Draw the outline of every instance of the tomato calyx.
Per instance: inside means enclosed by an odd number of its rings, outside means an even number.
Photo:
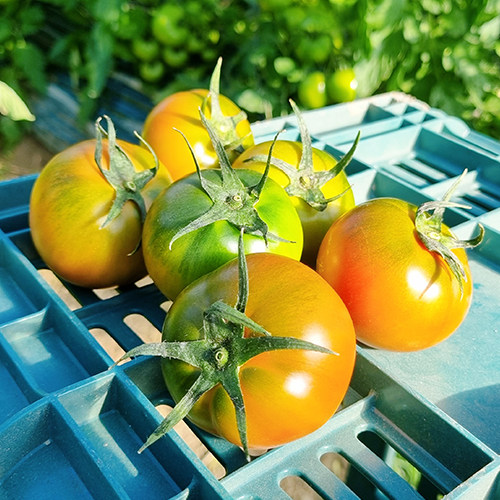
[[[301,138],[302,148],[302,152],[299,165],[296,167],[280,159],[272,157],[270,163],[285,173],[289,179],[289,183],[285,189],[289,196],[296,196],[304,201],[313,208],[319,211],[323,211],[327,208],[328,204],[340,198],[346,193],[349,188],[336,196],[331,198],[325,198],[321,189],[325,184],[334,178],[347,167],[353,156],[360,138],[360,133],[359,131],[351,148],[331,170],[315,171],[313,167],[313,150],[311,138],[305,122],[296,104],[290,98],[290,103],[296,116]],[[245,160],[245,162],[260,162],[265,161],[265,155],[257,155]]]
[[[235,307],[220,301],[215,302],[206,309],[203,316],[203,339],[187,341],[168,341],[140,345],[127,353],[114,364],[139,355],[150,355],[181,360],[199,369],[199,376],[187,392],[175,406],[173,410],[150,436],[139,450],[140,453],[172,429],[182,419],[186,416],[201,396],[216,386],[221,385],[229,396],[235,408],[237,427],[242,447],[248,460],[250,460],[247,432],[246,410],[239,378],[240,366],[261,353],[279,350],[308,350],[333,355],[339,355],[331,350],[310,342],[291,337],[274,337],[245,314],[249,291],[248,270],[244,251],[243,238],[244,228],[240,232],[238,252],[239,289]],[[251,331],[251,336],[245,337],[246,328]]]
[[[217,135],[227,153],[233,152],[242,153],[244,149],[243,144],[246,137],[239,137],[236,132],[236,128],[239,123],[247,119],[246,113],[242,110],[234,116],[225,116],[222,111],[220,103],[220,78],[222,62],[222,57],[219,57],[211,77],[208,95],[205,98],[202,105],[202,110],[205,111],[209,106],[211,119],[207,119]]]
[[[218,221],[225,220],[240,229],[244,228],[247,233],[262,235],[268,245],[268,239],[284,242],[289,241],[269,232],[267,224],[262,219],[255,207],[259,199],[268,177],[272,147],[268,156],[265,171],[257,184],[247,187],[242,182],[231,165],[226,152],[220,140],[200,108],[200,118],[210,137],[215,151],[218,157],[221,174],[221,183],[216,183],[204,177],[191,145],[182,132],[178,131],[185,139],[190,149],[202,188],[214,203],[209,210],[177,232],[170,241],[169,248],[171,249],[174,241],[184,235]]]
[[[149,149],[155,161],[155,166],[150,169],[139,172],[136,171],[132,162],[126,153],[117,143],[115,127],[111,119],[105,115],[104,117],[107,122],[107,132],[101,125],[101,116],[97,119],[95,124],[96,130],[96,137],[95,160],[99,170],[116,192],[115,199],[111,208],[106,218],[100,228],[104,228],[117,217],[119,216],[125,203],[130,200],[134,202],[140,210],[141,222],[144,222],[146,215],[146,209],[144,200],[141,194],[142,190],[145,186],[156,174],[159,165],[157,157],[151,147],[136,132],[135,134]],[[108,170],[102,167],[102,141],[104,135],[108,140],[109,166]]]
[[[467,173],[467,168],[461,175],[452,185],[445,194],[441,200],[426,202],[418,207],[415,218],[415,225],[417,233],[420,239],[429,251],[438,253],[445,261],[449,267],[452,273],[459,283],[461,294],[463,296],[464,283],[468,280],[463,266],[461,262],[451,249],[459,248],[472,248],[478,246],[484,238],[484,227],[478,223],[479,230],[479,234],[475,237],[468,240],[460,240],[454,235],[444,234],[442,226],[445,209],[449,207],[470,209],[470,206],[450,201],[451,196]],[[432,215],[427,212],[433,211]]]

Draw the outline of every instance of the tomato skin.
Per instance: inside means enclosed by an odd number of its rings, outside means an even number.
[[[213,203],[209,197],[201,187],[198,174],[194,173],[175,182],[159,196],[151,206],[145,221],[143,235],[143,249],[146,266],[151,277],[161,291],[169,298],[173,300],[189,283],[229,261],[237,256],[239,231],[236,227],[226,221],[218,221],[181,237],[174,242],[170,251],[168,246],[176,232],[210,209]],[[268,248],[260,235],[244,234],[245,253],[270,252],[286,255],[299,261],[302,250],[303,239],[300,221],[286,193],[272,179],[267,179],[259,200],[255,207],[264,221],[268,224],[270,232],[285,238],[289,242],[280,242],[269,239]],[[255,185],[262,176],[256,172],[245,170],[238,170],[237,175],[246,186]],[[220,182],[220,169],[203,170],[204,177],[215,182]]]
[[[275,351],[261,354],[251,359],[240,368],[240,377],[247,418],[249,448],[255,450],[278,446],[308,434],[324,424],[333,414],[344,397],[352,375],[355,359],[355,337],[351,319],[342,301],[329,285],[312,269],[287,257],[267,253],[247,255],[250,292],[245,314],[276,336],[291,336],[315,343],[336,352],[339,356],[307,351]],[[238,263],[234,260],[197,281],[183,291],[171,307],[163,328],[163,340],[196,340],[202,335],[203,312],[218,299],[234,306],[238,291]],[[224,390],[218,385],[201,397],[188,416],[195,424],[209,432],[223,437],[233,443],[240,445],[233,406]],[[176,402],[184,395],[199,373],[197,369],[183,362],[165,359],[161,362],[165,381]]]
[[[441,342],[455,331],[466,316],[472,300],[472,281],[465,251],[461,249],[453,250],[464,266],[467,278],[462,296],[458,281],[453,275],[445,262],[438,254],[428,251],[419,238],[415,230],[415,206],[400,200],[389,198],[379,198],[359,205],[335,222],[326,235],[318,255],[317,270],[341,296],[351,314],[358,339],[367,346],[396,351],[412,351],[424,349]],[[444,233],[450,235],[450,230],[443,225]]]
[[[173,128],[180,130],[186,137],[194,151],[201,169],[218,167],[218,160],[209,136],[201,122],[199,112],[208,93],[204,88],[187,91],[177,92],[167,97],[154,107],[146,119],[142,135],[154,150],[158,157],[168,169],[174,181],[195,171],[196,167],[189,148],[181,134]],[[236,127],[237,136],[244,137],[243,145],[245,149],[253,144],[253,137],[248,120],[242,120]],[[222,111],[225,116],[233,116],[239,113],[240,108],[227,97],[220,95],[219,97]],[[208,105],[204,111],[208,119],[211,115]]]
[[[142,227],[139,210],[133,202],[127,200],[120,215],[106,226],[100,229],[115,199],[115,191],[102,174],[94,161],[95,139],[75,144],[53,157],[44,168],[35,182],[31,196],[29,220],[33,242],[43,260],[58,275],[70,283],[89,288],[102,288],[129,284],[147,275],[141,249],[132,255],[127,255],[135,249],[141,237]],[[155,166],[151,153],[139,146],[122,141],[117,141],[133,162],[138,172]],[[147,209],[162,189],[171,183],[170,176],[164,167],[160,165],[157,174],[145,187],[142,193]],[[107,140],[103,140],[103,167],[108,168],[109,156],[107,150]]]
[[[322,240],[332,223],[344,213],[354,207],[355,202],[352,190],[348,190],[342,197],[330,203],[324,211],[319,211],[311,207],[303,200],[295,196],[290,197],[296,209],[302,224],[304,235],[304,247],[301,261],[315,268],[317,254]],[[299,165],[302,153],[302,143],[293,141],[277,140],[273,149],[273,157],[285,161],[295,167]],[[233,162],[233,168],[247,168],[262,172],[265,168],[265,162],[253,162],[245,163],[245,160],[257,155],[268,155],[272,141],[267,141],[255,145],[244,152]],[[336,196],[349,188],[349,183],[345,172],[340,172],[336,177],[326,183],[321,190],[326,199]],[[315,171],[322,171],[332,169],[337,162],[333,157],[324,151],[313,147],[313,167]],[[283,187],[288,186],[289,178],[278,168],[271,165],[269,176]]]

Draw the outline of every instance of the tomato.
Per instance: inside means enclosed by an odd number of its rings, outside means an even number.
[[[170,67],[174,68],[178,68],[182,67],[188,62],[189,56],[186,50],[174,49],[167,46],[162,51],[162,57],[165,63]]]
[[[54,272],[66,281],[85,287],[100,288],[129,284],[147,275],[141,249],[137,248],[141,238],[144,213],[161,190],[172,182],[164,166],[159,165],[156,175],[143,186],[140,179],[155,167],[153,155],[143,147],[122,141],[117,141],[118,146],[122,148],[128,158],[127,167],[132,170],[122,181],[134,183],[140,191],[130,194],[122,187],[115,188],[102,173],[95,160],[96,140],[87,140],[74,145],[53,157],[44,168],[36,180],[31,194],[29,220],[33,242],[41,257]],[[101,167],[109,173],[109,145],[114,161],[123,161],[123,157],[114,146],[110,146],[111,141],[104,138]],[[146,204],[141,211],[138,203]],[[110,213],[114,213],[115,217],[109,221]]]
[[[317,271],[338,293],[348,308],[354,323],[357,337],[362,343],[373,347],[398,351],[411,351],[425,349],[442,341],[454,332],[466,316],[472,300],[472,279],[464,248],[453,248],[446,251],[451,256],[444,259],[442,255],[428,249],[436,245],[435,238],[457,242],[449,229],[439,221],[431,226],[421,214],[416,220],[417,207],[404,201],[390,198],[380,198],[371,200],[359,205],[333,223],[320,248],[317,264]],[[453,259],[458,260],[463,268],[463,275],[457,273]],[[472,242],[464,242],[471,246],[479,242]],[[425,227],[418,229],[421,220]],[[425,244],[426,238],[433,242]]]
[[[142,135],[168,169],[174,180],[194,172],[196,168],[192,156],[184,138],[175,129],[182,131],[192,147],[201,168],[210,168],[218,166],[218,159],[211,142],[210,138],[199,117],[199,109],[202,108],[207,118],[214,120],[212,123],[231,158],[236,157],[238,153],[230,148],[240,141],[241,148],[245,149],[254,143],[249,121],[241,115],[242,110],[232,101],[218,92],[221,59],[220,58],[214,74],[217,81],[212,78],[210,95],[217,95],[220,106],[220,110],[214,99],[209,96],[209,91],[202,89],[178,92],[167,97],[154,107],[147,117],[144,126]],[[235,117],[240,115],[241,119],[235,127],[229,117]]]
[[[113,32],[116,36],[118,38],[125,40],[131,40],[143,36],[149,25],[149,15],[143,8],[130,7],[126,9],[121,8],[117,22],[111,24]]]
[[[322,34],[312,37],[310,37],[305,35],[301,37],[296,47],[296,54],[300,61],[307,63],[313,62],[319,65],[326,63],[331,56],[333,48],[333,44],[331,36],[326,34]]]
[[[165,3],[156,9],[153,15],[151,26],[152,33],[156,40],[165,45],[173,47],[179,47],[183,45],[189,37],[189,31],[184,24],[184,20],[185,12],[182,6],[178,4]]]
[[[299,100],[303,106],[309,109],[315,109],[323,107],[327,105],[327,99],[325,79],[325,74],[320,71],[315,71],[306,76],[299,84],[298,93]]]
[[[321,188],[325,198],[335,197],[345,192],[343,196],[330,203],[324,211],[320,211],[312,207],[301,198],[293,195],[291,198],[300,218],[304,233],[304,247],[302,261],[314,265],[317,254],[321,241],[334,220],[354,206],[354,198],[345,172],[341,172]],[[275,145],[273,152],[273,157],[287,162],[298,167],[303,150],[301,142],[278,140]],[[233,164],[233,168],[249,168],[263,172],[266,163],[258,162],[244,163],[246,159],[259,155],[267,155],[273,141],[266,141],[246,150]],[[333,157],[324,151],[313,147],[313,165],[315,171],[324,171],[333,168],[337,162]],[[289,177],[277,167],[272,166],[269,176],[285,188],[289,183]]]
[[[153,83],[159,81],[163,76],[165,72],[165,67],[161,60],[153,60],[151,61],[146,61],[139,64],[139,74],[142,80],[146,82]]]
[[[269,176],[283,187],[287,189],[300,218],[304,234],[304,247],[301,261],[315,268],[318,250],[322,240],[334,220],[355,206],[355,201],[349,182],[343,168],[322,182],[319,176],[339,166],[336,159],[325,151],[311,147],[309,133],[297,107],[292,103],[298,120],[301,131],[302,142],[283,140],[277,140],[274,146],[272,154],[273,159],[287,163],[292,171],[284,170],[273,164],[270,168]],[[258,144],[248,149],[237,158],[233,164],[233,168],[248,168],[263,172],[266,165],[266,158],[274,141],[267,141]],[[303,191],[292,190],[295,182],[299,184]],[[354,150],[351,150],[345,159],[347,164]],[[332,199],[329,203],[320,203]],[[252,158],[256,161],[247,161]],[[294,174],[295,178],[290,175]]]
[[[340,69],[329,76],[326,80],[326,88],[327,94],[330,100],[335,103],[339,103],[353,101],[356,96],[356,90],[358,85],[354,71],[352,68],[346,68],[344,69]]]
[[[280,12],[280,13],[283,18],[286,28],[289,33],[297,33],[302,34],[302,27],[307,18],[308,7],[301,5],[294,4],[289,6],[285,9]]]
[[[330,419],[345,396],[354,368],[356,349],[354,329],[347,309],[333,289],[312,269],[287,257],[261,253],[246,256],[246,268],[239,257],[197,280],[180,294],[170,309],[164,324],[161,343],[140,346],[125,355],[123,359],[140,354],[162,355],[162,370],[166,384],[176,404],[175,409],[150,437],[142,449],[153,443],[186,415],[198,426],[237,445],[242,445],[245,452],[258,452],[287,443],[311,433]],[[249,277],[242,282],[242,275]]]
[[[209,211],[215,204],[202,186],[198,174],[194,173],[175,182],[160,194],[151,207],[146,218],[143,235],[143,249],[146,266],[151,277],[160,290],[169,298],[173,300],[189,283],[236,257],[239,228],[225,220],[219,220],[182,236],[171,242],[177,232]],[[245,234],[245,253],[268,252],[282,254],[299,260],[302,252],[303,239],[301,224],[296,212],[286,192],[271,179],[267,179],[255,208],[259,215],[269,228],[269,232],[288,241],[280,241],[269,236],[267,245],[261,234]],[[259,173],[242,169],[237,171],[237,178],[247,187],[256,185],[262,177]],[[221,171],[217,169],[202,170],[203,178],[220,186],[222,177]]]
[[[195,34],[193,34],[189,39],[186,44],[186,48],[188,52],[193,53],[200,53],[204,50],[205,46],[205,44],[203,40]]]
[[[157,41],[153,39],[152,40],[140,38],[135,38],[137,39],[132,40],[132,44],[131,48],[132,52],[138,59],[142,61],[149,62],[155,59],[159,55],[160,51],[159,45]]]

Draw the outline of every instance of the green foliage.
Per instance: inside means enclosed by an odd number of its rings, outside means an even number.
[[[33,121],[35,118],[26,105],[15,91],[4,82],[0,81],[0,114],[1,114],[15,121],[24,120]]]
[[[33,92],[43,93],[50,74],[58,69],[69,73],[80,101],[81,119],[85,124],[95,111],[110,76],[117,70],[136,78],[155,101],[175,91],[196,87],[206,88],[217,57],[222,56],[224,60],[221,89],[256,119],[290,113],[288,98],[296,99],[304,109],[307,104],[299,101],[298,89],[311,73],[322,72],[327,80],[338,70],[353,68],[356,73],[358,98],[393,90],[403,91],[466,121],[474,128],[496,138],[500,136],[500,2],[496,0],[94,0],[21,0],[0,5],[0,77],[25,99]],[[6,126],[13,141],[16,135],[11,129],[16,125]]]
[[[29,37],[38,32],[43,25],[45,18],[43,11],[39,5],[28,4],[24,6],[19,1],[0,5],[0,80],[13,91],[22,101],[26,101],[29,91],[43,92],[46,87],[46,73],[45,58],[40,49]],[[26,122],[13,120],[6,116],[0,116],[0,145],[3,151],[7,151],[19,141],[27,127]]]
[[[500,16],[500,3],[496,0],[423,0],[416,2],[405,0],[380,0],[372,3],[368,9],[367,22],[367,34],[371,48],[354,63],[359,84],[358,91],[361,96],[388,90],[401,90],[468,122],[476,129],[498,138],[500,130]]]

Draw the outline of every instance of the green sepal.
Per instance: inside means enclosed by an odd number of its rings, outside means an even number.
[[[360,131],[357,135],[353,144],[350,149],[332,169],[323,171],[315,171],[313,165],[313,150],[311,138],[305,122],[299,109],[291,98],[290,103],[296,116],[301,138],[302,148],[302,152],[298,167],[294,166],[280,159],[272,157],[271,164],[286,174],[289,179],[289,183],[285,189],[290,196],[296,196],[304,201],[313,208],[319,211],[323,211],[327,208],[328,204],[342,197],[350,188],[331,198],[325,198],[321,188],[345,169],[352,159],[360,139]],[[256,155],[245,160],[245,163],[258,162],[266,161],[266,155]]]
[[[115,128],[112,121],[108,116],[104,116],[107,122],[107,131],[105,131],[101,125],[101,116],[97,119],[95,124],[96,130],[96,138],[95,161],[101,173],[115,190],[115,199],[111,208],[105,220],[101,225],[101,229],[105,227],[120,214],[125,203],[130,200],[134,202],[140,210],[141,222],[144,222],[146,215],[146,209],[144,200],[141,194],[142,190],[145,186],[156,174],[159,165],[158,160],[154,152],[144,140],[136,132],[136,135],[149,149],[152,154],[155,161],[155,167],[137,173],[131,160],[123,149],[117,142]],[[109,166],[108,170],[102,167],[102,141],[104,135],[108,140]]]
[[[246,316],[243,312],[220,301],[215,301],[205,312],[203,318],[203,338],[192,341],[164,341],[160,343],[144,344],[126,353],[117,363],[134,356],[150,355],[181,360],[199,369],[200,373],[191,387],[176,405],[173,410],[150,436],[138,452],[141,452],[171,430],[181,420],[185,417],[203,394],[219,385],[226,391],[235,409],[238,432],[245,455],[250,461],[247,433],[246,411],[239,377],[240,367],[246,362],[256,356],[265,352],[293,349],[313,351],[333,355],[337,353],[313,343],[291,337],[273,337],[262,327]],[[248,296],[248,272],[243,245],[243,229],[240,233],[238,253],[239,282],[246,281],[246,285],[240,285],[236,307],[242,307],[246,304]],[[255,334],[245,338],[246,328],[250,329]]]
[[[210,136],[215,151],[219,159],[221,174],[221,183],[214,182],[204,177],[194,152],[189,142],[182,132],[178,131],[184,137],[192,155],[201,186],[213,203],[210,209],[199,217],[179,230],[172,238],[169,244],[170,250],[175,241],[179,238],[196,230],[218,221],[224,220],[230,223],[240,230],[243,229],[248,233],[262,236],[268,245],[268,239],[281,242],[291,242],[269,232],[268,226],[260,216],[255,207],[259,199],[268,177],[272,147],[268,156],[266,168],[258,183],[253,186],[246,187],[240,179],[231,165],[228,156],[217,135],[201,110],[200,111],[200,118]]]
[[[442,228],[444,212],[446,208],[455,208],[470,209],[470,206],[450,201],[453,194],[456,190],[458,186],[467,173],[467,168],[461,175],[452,185],[447,191],[441,200],[426,202],[419,206],[416,213],[415,222],[416,231],[420,239],[429,251],[438,253],[445,261],[459,284],[461,295],[463,295],[464,284],[467,280],[467,276],[462,263],[452,250],[458,248],[474,248],[482,242],[484,235],[484,227],[479,223],[479,234],[475,237],[468,240],[460,240],[454,234],[448,235],[444,234]],[[430,211],[434,212],[431,214],[427,213]]]
[[[148,438],[144,444],[139,448],[138,453],[142,453],[147,448],[174,428],[176,424],[186,417],[191,409],[200,397],[214,387],[211,382],[200,376],[196,380],[182,399],[178,402],[170,413]]]
[[[239,137],[236,131],[236,126],[242,121],[247,119],[246,113],[241,109],[238,114],[231,116],[225,116],[222,111],[220,103],[220,80],[222,61],[222,57],[219,57],[210,80],[209,92],[202,105],[202,110],[204,113],[209,106],[211,119],[208,119],[218,138],[226,152],[234,151],[238,153],[243,152],[243,142],[246,137]]]

